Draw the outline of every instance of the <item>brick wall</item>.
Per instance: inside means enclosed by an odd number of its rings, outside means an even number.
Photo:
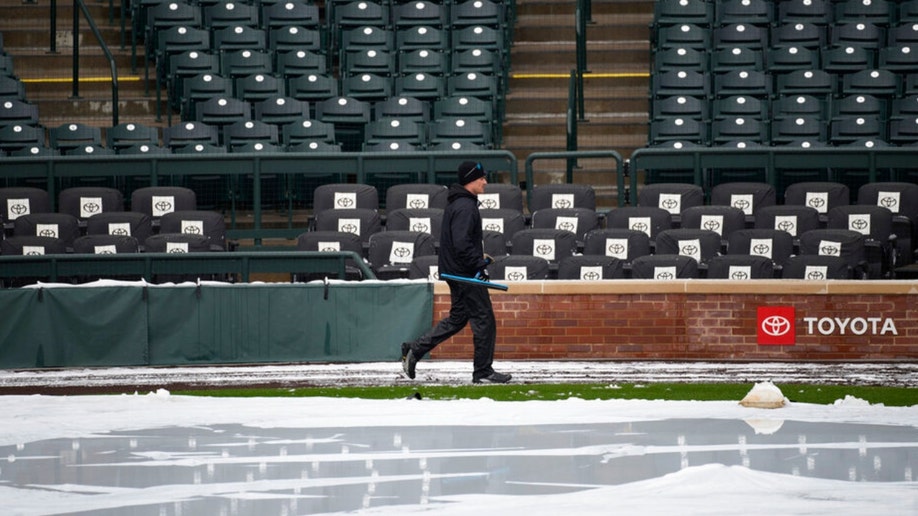
[[[918,359],[918,281],[799,282],[791,280],[740,282],[695,280],[667,282],[618,280],[593,283],[559,281],[512,283],[509,292],[493,291],[492,298],[498,323],[497,359],[509,360],[543,359],[734,360],[878,361]],[[760,345],[758,307],[789,306],[795,308],[793,345]],[[433,359],[471,359],[472,345],[469,327],[431,353]],[[449,309],[449,291],[445,284],[436,285],[433,323],[446,315]]]

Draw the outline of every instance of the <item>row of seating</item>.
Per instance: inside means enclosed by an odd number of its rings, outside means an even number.
[[[0,128],[0,152],[16,156],[31,156],[55,153],[67,155],[164,152],[271,151],[339,151],[352,133],[358,133],[360,150],[406,150],[416,148],[444,148],[452,150],[490,147],[493,142],[494,127],[490,106],[475,98],[463,97],[447,97],[434,102],[433,109],[440,117],[429,122],[430,103],[407,97],[394,97],[372,105],[363,101],[337,99],[317,105],[317,118],[310,116],[308,103],[289,99],[270,99],[253,107],[240,100],[219,98],[202,103],[198,112],[201,123],[183,122],[164,128],[161,135],[156,127],[127,122],[104,129],[77,123],[67,123],[47,130],[39,125],[13,125]],[[402,145],[393,149],[392,143]]]
[[[317,6],[293,1],[265,6],[204,7],[180,2],[164,2],[135,15],[146,20],[147,56],[155,61],[157,90],[166,89],[169,103],[185,121],[197,120],[195,102],[233,95],[241,100],[262,100],[268,97],[288,97],[314,103],[340,97],[373,102],[396,96],[412,96],[429,102],[448,95],[476,96],[490,102],[497,121],[502,120],[505,77],[509,57],[507,36],[508,16],[504,3],[478,0],[448,5],[419,2],[394,5],[369,1],[326,3],[325,20],[321,20]],[[360,150],[361,142],[345,144],[347,150]],[[448,25],[448,14],[460,21]],[[475,92],[464,88],[474,82]],[[200,87],[197,97],[190,89]]]
[[[789,145],[801,146],[848,145],[911,145],[918,142],[918,119],[910,110],[909,98],[918,93],[918,26],[910,16],[900,16],[899,4],[885,1],[846,0],[836,2],[784,0],[776,3],[766,0],[717,3],[700,0],[666,0],[657,3],[651,38],[652,47],[651,116],[648,144],[653,146],[681,142],[708,146]],[[904,7],[900,12],[911,13],[912,9]]]
[[[719,253],[720,236],[710,230],[671,229],[660,232],[653,253],[648,238],[642,231],[625,229],[595,229],[588,233],[583,254],[575,252],[574,235],[565,229],[533,228],[517,231],[503,247],[486,246],[496,259],[491,268],[495,279],[511,280],[556,278],[593,280],[627,278],[665,279],[702,277],[732,279],[762,279],[780,277],[808,279],[845,279],[869,277],[863,269],[867,259],[863,235],[849,230],[812,230],[803,234],[800,255],[792,254],[789,234],[780,230],[740,230],[731,234],[728,254]],[[0,241],[0,255],[39,255],[67,253],[108,254],[147,252],[185,253],[223,251],[213,238],[201,233],[201,212],[175,212],[162,218],[162,231],[140,240],[139,235],[96,233],[75,237],[70,247],[58,225],[45,220],[40,235],[15,235]],[[436,277],[436,246],[432,234],[417,230],[385,230],[371,234],[365,247],[359,235],[343,228],[339,230],[317,230],[301,234],[297,241],[297,249],[312,251],[352,251],[362,256],[380,279],[410,278],[426,268],[425,277]],[[504,241],[501,234],[488,230],[485,241]],[[17,233],[22,222],[28,223],[37,214],[17,218]],[[183,225],[167,231],[166,224],[180,218]],[[357,267],[351,267],[349,275],[357,275]],[[89,220],[95,222],[104,218],[101,214]]]
[[[657,206],[638,206],[617,208],[601,216],[595,210],[572,207],[579,193],[588,205],[590,187],[583,185],[562,185],[542,188],[541,202],[548,201],[547,206],[531,212],[528,224],[523,218],[521,197],[515,185],[496,186],[484,200],[483,221],[485,228],[487,253],[497,256],[524,254],[547,261],[552,277],[556,277],[562,259],[580,254],[620,259],[625,270],[635,258],[649,254],[690,256],[703,272],[712,259],[720,255],[766,255],[779,272],[793,254],[816,254],[853,248],[846,266],[864,277],[882,277],[884,262],[871,263],[866,248],[870,239],[858,223],[847,220],[849,226],[823,228],[796,219],[798,213],[775,214],[774,227],[748,228],[737,219],[731,224],[741,229],[725,231],[730,219],[743,212],[738,206],[689,206],[699,197],[697,188],[669,186],[669,194],[660,184],[656,194]],[[385,231],[378,205],[378,192],[368,185],[325,185],[317,191],[315,217],[311,230],[300,236],[299,247],[308,250],[354,250],[366,257],[382,276],[390,273],[403,278],[410,258],[435,252],[437,227],[445,201],[445,187],[438,185],[400,185],[388,189]],[[16,220],[23,228],[40,214],[21,215],[31,205],[23,202],[32,192],[12,192],[5,202],[21,214]],[[98,211],[104,204],[101,199],[80,197],[81,210]],[[88,219],[87,223],[101,223],[122,213],[104,211]],[[10,239],[40,236],[37,223]],[[686,206],[679,211],[681,225],[677,228],[672,222],[671,211],[685,200]],[[698,208],[697,229],[686,222],[693,208]],[[817,193],[807,196],[809,203],[827,199]],[[84,191],[61,193],[66,198],[79,194],[98,195]],[[817,212],[817,207],[801,207],[799,214]],[[653,222],[660,213],[670,223]],[[853,214],[872,213],[868,210],[852,210]],[[148,193],[151,189],[140,189],[135,196]],[[794,245],[794,230],[800,242]],[[134,203],[147,204],[138,197]],[[888,208],[879,208],[875,211],[889,212]],[[745,194],[737,198],[749,202]],[[599,221],[604,219],[606,227],[600,227]]]
[[[864,22],[884,25],[918,21],[918,3],[913,0],[729,0],[721,2],[706,0],[662,0],[655,3],[654,20],[660,25],[690,23],[711,27],[716,27],[738,23],[743,23],[758,26],[766,26],[791,22],[816,24],[820,26],[850,22]]]
[[[673,252],[672,254],[648,254],[637,256],[630,263],[613,256],[580,254],[563,257],[558,263],[556,272],[552,271],[550,262],[538,256],[522,254],[513,254],[496,257],[493,264],[487,268],[492,281],[514,281],[552,279],[561,279],[590,281],[616,279],[644,279],[661,280],[706,278],[742,281],[753,279],[773,279],[777,278],[815,280],[840,279],[854,279],[847,259],[843,257],[817,254],[790,255],[780,268],[776,268],[773,260],[767,256],[754,254],[741,254],[719,255],[710,258],[702,267],[694,257]],[[410,279],[439,279],[436,256],[420,256],[411,261],[406,275]]]

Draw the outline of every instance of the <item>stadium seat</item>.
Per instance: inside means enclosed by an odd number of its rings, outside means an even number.
[[[397,62],[397,70],[399,75],[406,75],[414,73],[425,73],[437,76],[444,76],[451,72],[450,52],[443,50],[425,49],[412,50],[408,52],[400,53]]]
[[[515,281],[538,280],[549,279],[551,275],[549,262],[545,259],[537,256],[522,254],[511,255],[495,256],[495,260],[488,268],[489,273],[492,281]]]
[[[346,183],[331,183],[318,186],[313,193],[313,211],[316,216],[325,210],[336,209],[342,210],[351,209],[365,209],[375,211],[379,210],[379,197],[377,188],[373,185]]]
[[[281,78],[274,75],[269,75],[260,73],[257,73],[236,78],[234,84],[234,96],[239,99],[252,104],[265,100],[285,96],[286,92],[286,82]]]
[[[489,209],[512,209],[522,213],[523,209],[523,195],[520,186],[508,183],[501,183],[491,182],[486,186],[484,194],[478,194],[479,205],[482,210]]]
[[[637,205],[662,208],[671,214],[674,224],[678,226],[681,220],[680,215],[682,211],[688,208],[704,204],[705,195],[701,186],[688,183],[653,183],[644,185],[638,192]]]
[[[557,275],[558,279],[592,281],[616,279],[621,279],[625,277],[624,266],[623,262],[617,258],[609,256],[589,255],[574,255],[565,258],[560,261]]]
[[[395,209],[387,210],[385,225],[387,231],[394,230],[421,232],[430,234],[434,239],[435,246],[439,244],[440,231],[442,225],[443,209],[439,208],[399,208]]]
[[[416,98],[412,97],[393,96],[379,102],[374,103],[372,107],[372,119],[391,118],[399,118],[406,119],[421,123],[426,122],[430,120],[430,105],[426,102]]]
[[[710,259],[707,264],[706,279],[721,279],[739,281],[762,279],[775,279],[775,270],[773,262],[764,256],[748,255],[719,255]]]
[[[70,122],[49,129],[49,143],[51,148],[59,150],[62,152],[78,147],[88,145],[101,145],[103,141],[100,128],[80,123]]]
[[[498,208],[494,209],[481,209],[482,227],[483,230],[505,235],[506,241],[509,242],[512,235],[521,230],[526,228],[526,221],[521,210],[516,209],[504,208]]]
[[[813,50],[817,50],[825,46],[827,40],[826,31],[826,26],[812,23],[802,22],[787,22],[772,26],[770,37],[770,42],[773,48],[777,48],[787,46],[798,46]]]
[[[653,206],[624,206],[610,210],[606,216],[606,223],[608,228],[628,229],[640,231],[646,234],[653,243],[658,235],[662,231],[673,227],[671,213],[665,209]]]
[[[714,185],[711,190],[710,199],[711,205],[723,205],[736,207],[742,210],[747,218],[747,223],[753,223],[755,212],[760,208],[776,204],[776,196],[774,188],[767,183],[747,182],[729,182]]]
[[[796,239],[801,234],[812,229],[819,229],[825,226],[820,219],[820,214],[815,208],[805,205],[783,204],[760,208],[756,213],[755,228],[772,229],[778,229],[788,232]]]
[[[708,260],[722,253],[721,234],[714,231],[706,229],[680,228],[674,228],[661,231],[655,239],[656,244],[654,254],[659,255],[673,254],[689,256],[696,260],[700,270],[706,269]]]
[[[319,10],[319,6],[313,2],[303,1],[279,1],[277,2],[261,2],[262,8],[260,20],[263,27],[269,30],[273,28],[291,26],[310,28],[319,28],[323,22]]]
[[[13,222],[13,236],[27,236],[50,237],[60,239],[68,250],[72,250],[74,240],[81,235],[78,218],[70,214],[49,212],[45,213],[32,213],[17,217]]]
[[[197,210],[197,197],[194,191],[185,187],[169,186],[150,186],[136,189],[131,194],[131,202],[130,207],[131,211],[140,212],[150,217],[154,224],[154,228],[158,228],[160,216],[174,211]]]
[[[795,279],[821,281],[826,280],[846,280],[853,279],[853,271],[844,258],[837,256],[807,255],[796,255],[789,258],[782,270],[781,275],[782,279]]]
[[[819,213],[821,222],[825,222],[828,211],[837,206],[850,204],[850,189],[842,183],[821,181],[819,182],[799,182],[788,185],[784,193],[784,203],[788,205],[800,205],[814,208]]]
[[[868,266],[865,245],[866,236],[856,231],[844,229],[819,229],[806,232],[800,235],[800,254],[808,255],[838,256],[843,258],[848,266],[853,271],[854,279],[868,279]]]
[[[582,207],[572,207],[570,208],[542,208],[532,212],[530,227],[535,228],[561,229],[574,233],[578,252],[583,248],[583,241],[586,233],[600,227],[600,217],[595,210]]]
[[[18,217],[34,213],[44,213],[51,212],[51,206],[50,199],[46,190],[34,187],[0,187],[0,222],[5,232],[10,233],[13,228],[12,224]]]
[[[710,230],[718,234],[725,244],[730,233],[747,227],[744,213],[738,208],[730,206],[704,205],[684,208],[680,214],[681,228]]]
[[[201,210],[178,210],[163,215],[160,220],[160,233],[176,233],[192,235],[202,235],[207,237],[211,251],[225,251],[228,247],[224,217],[221,213],[215,211]]]
[[[281,133],[283,144],[289,148],[304,142],[320,142],[332,144],[336,142],[333,124],[323,122],[316,120],[301,117],[301,118],[290,123],[284,124],[281,129]]]
[[[381,230],[381,219],[377,210],[361,208],[353,209],[327,209],[316,213],[314,225],[316,231],[341,231],[357,235],[364,249],[368,249],[370,235],[377,233]]]
[[[548,208],[583,208],[596,211],[596,194],[592,185],[580,183],[550,183],[541,185],[535,185],[532,189],[532,194],[529,203],[529,213]]]
[[[147,238],[153,234],[153,228],[152,219],[147,214],[134,211],[106,211],[93,216],[86,221],[86,235],[114,235],[135,237],[141,245]]]
[[[385,199],[385,209],[392,210],[404,208],[415,209],[446,209],[448,187],[439,184],[417,183],[406,183],[389,186],[386,190]]]
[[[142,144],[146,144],[152,146],[157,146],[159,142],[159,132],[157,128],[152,126],[131,122],[125,122],[112,127],[107,128],[105,132],[106,146],[111,149],[118,150],[128,147]]]
[[[370,234],[369,241],[368,258],[369,264],[379,279],[387,279],[408,278],[410,266],[415,257],[436,254],[434,238],[427,232],[404,230],[388,230]]]
[[[358,235],[349,232],[335,231],[309,231],[300,234],[297,238],[296,248],[301,251],[324,252],[338,252],[347,251],[354,252],[358,257],[365,258],[365,250]],[[327,277],[337,277],[344,280],[362,280],[362,274],[354,261],[347,260],[345,267],[345,275],[342,279],[335,272],[330,276],[327,272],[317,273],[295,273],[292,280],[306,282],[317,279],[323,280]]]
[[[408,279],[426,279],[429,281],[439,281],[439,256],[434,255],[416,257],[409,266]]]
[[[96,215],[109,211],[120,212],[125,210],[123,195],[119,189],[104,187],[70,187],[60,191],[58,199],[58,212],[72,215],[81,221],[81,226],[85,226],[86,220]]]
[[[776,229],[742,229],[731,233],[728,237],[727,255],[750,255],[763,256],[773,261],[776,272],[780,271],[790,257],[794,255],[794,237],[787,231]]]
[[[690,257],[682,255],[671,254],[669,255],[646,255],[635,258],[632,264],[632,278],[637,279],[658,280],[662,281],[680,279],[694,279],[699,277],[699,269],[697,261]]]
[[[253,102],[254,118],[265,123],[276,125],[281,128],[288,124],[310,118],[310,107],[308,102],[298,100],[291,97],[278,96],[276,97],[269,97],[262,100]]]

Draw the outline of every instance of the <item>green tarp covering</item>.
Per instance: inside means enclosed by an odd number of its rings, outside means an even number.
[[[400,342],[415,337],[430,327],[433,308],[433,286],[425,282],[385,282],[366,281],[301,284],[181,285],[167,287],[142,285],[26,288],[0,290],[0,368],[64,367],[340,361],[347,362],[397,360]]]

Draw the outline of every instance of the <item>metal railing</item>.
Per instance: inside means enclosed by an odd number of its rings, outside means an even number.
[[[918,153],[914,147],[887,148],[817,147],[808,149],[793,147],[754,147],[745,149],[717,147],[700,147],[680,149],[658,148],[643,148],[635,150],[630,157],[630,203],[637,204],[637,189],[640,182],[638,171],[657,170],[691,170],[694,184],[705,187],[705,172],[714,169],[762,169],[766,182],[778,188],[781,170],[817,169],[862,170],[867,172],[867,182],[876,182],[881,171],[888,169],[915,169],[918,165]],[[828,180],[837,180],[833,176]]]
[[[83,14],[91,31],[96,39],[103,53],[109,64],[111,76],[112,102],[112,126],[118,125],[119,121],[118,80],[117,66],[113,55],[104,40],[98,27],[83,0],[73,0],[72,39],[73,46],[72,57],[72,98],[79,98],[80,43],[80,28],[79,13]],[[50,53],[57,53],[57,0],[51,0],[50,27]]]
[[[539,152],[530,154],[525,161],[525,172],[527,204],[531,202],[532,191],[534,187],[534,163],[539,160],[550,159],[566,159],[570,162],[579,158],[611,158],[614,162],[614,166],[609,168],[614,171],[615,177],[608,184],[616,183],[618,190],[618,206],[624,205],[626,197],[626,187],[624,171],[624,161],[619,152],[612,150],[605,151],[552,152]],[[566,183],[574,183],[573,172],[569,166],[565,179]]]
[[[0,160],[0,176],[12,185],[29,179],[31,185],[45,189],[53,203],[56,199],[59,184],[68,179],[91,177],[107,177],[125,183],[130,178],[139,180],[134,182],[158,186],[176,178],[181,179],[192,176],[216,176],[230,179],[251,195],[252,227],[248,229],[235,229],[236,211],[234,204],[230,209],[231,225],[228,234],[234,238],[253,238],[258,246],[264,238],[293,238],[303,229],[294,227],[290,218],[286,228],[266,228],[262,222],[264,201],[262,187],[264,177],[273,176],[292,184],[294,178],[339,176],[343,182],[367,183],[375,177],[382,177],[394,172],[413,177],[413,182],[437,183],[443,177],[453,182],[457,165],[468,159],[480,161],[496,180],[519,184],[517,158],[508,151],[468,151],[464,152],[414,151],[415,152],[317,153],[290,152],[286,153],[179,154],[11,157]],[[298,192],[288,192],[288,199],[292,199]]]
[[[344,279],[347,267],[357,267],[363,279],[376,279],[375,274],[361,257],[354,252],[296,251],[277,251],[269,252],[248,251],[242,252],[180,253],[140,253],[101,255],[95,254],[65,254],[34,256],[0,256],[0,279],[39,278],[51,282],[66,282],[72,279],[96,276],[103,270],[106,277],[129,277],[153,282],[159,275],[176,276],[219,276],[237,281],[248,282],[253,274],[264,273],[312,274],[324,273]]]

